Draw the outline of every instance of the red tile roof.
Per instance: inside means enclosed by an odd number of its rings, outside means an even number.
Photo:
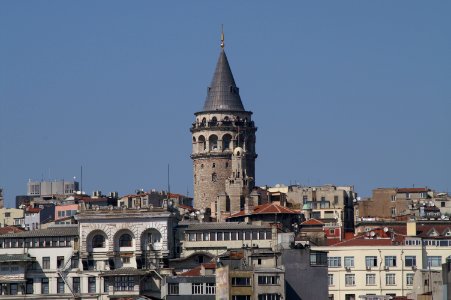
[[[201,276],[201,270],[202,266],[206,269],[216,269],[216,263],[203,263],[203,264],[190,270],[180,274],[180,276]]]
[[[313,219],[310,219],[301,223],[301,225],[324,225],[324,223],[316,219],[312,218]]]
[[[24,229],[13,226],[8,226],[4,227],[0,227],[0,235],[12,233],[15,233],[24,231]]]
[[[299,213],[293,210],[283,206],[273,203],[267,203],[265,204],[259,205],[255,207],[253,211],[250,215],[267,214],[299,214]],[[241,210],[241,211],[230,216],[229,218],[244,216],[245,214],[244,210]]]
[[[26,212],[33,213],[39,213],[41,209],[39,208],[37,208],[27,207]]]

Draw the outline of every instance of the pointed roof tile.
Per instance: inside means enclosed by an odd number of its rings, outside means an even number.
[[[204,104],[203,111],[245,111],[239,93],[239,88],[236,86],[232,72],[226,55],[224,49],[222,49],[218,60],[212,81],[209,87],[206,99]]]

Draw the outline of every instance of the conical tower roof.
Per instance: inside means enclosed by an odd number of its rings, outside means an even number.
[[[226,55],[224,49],[222,49],[218,60],[213,78],[208,90],[207,96],[204,104],[203,111],[245,111],[239,94],[239,88],[236,86],[231,69]]]

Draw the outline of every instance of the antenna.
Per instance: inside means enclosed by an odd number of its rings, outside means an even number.
[[[224,40],[224,36],[223,23],[221,26],[221,48],[223,49],[225,45]]]
[[[81,165],[80,172],[80,195],[84,194],[83,193],[83,168]]]
[[[169,199],[170,189],[170,164],[168,164],[167,169],[167,193],[168,191],[167,199]]]

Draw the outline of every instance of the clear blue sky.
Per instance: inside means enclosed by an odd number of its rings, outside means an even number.
[[[329,183],[353,185],[361,195],[368,195],[375,187],[427,186],[443,191],[451,191],[451,1],[287,1],[282,4],[268,1],[0,1],[0,186],[4,187],[8,205],[12,205],[16,194],[25,194],[27,179],[54,179],[79,177],[80,165],[84,166],[84,190],[89,193],[95,190],[129,193],[138,188],[166,189],[166,165],[171,164],[171,190],[180,193],[192,192],[191,138],[189,128],[194,119],[193,113],[201,110],[219,53],[220,26],[224,24],[228,57],[246,109],[253,111],[258,128],[256,179],[258,185],[282,183],[320,184]]]

